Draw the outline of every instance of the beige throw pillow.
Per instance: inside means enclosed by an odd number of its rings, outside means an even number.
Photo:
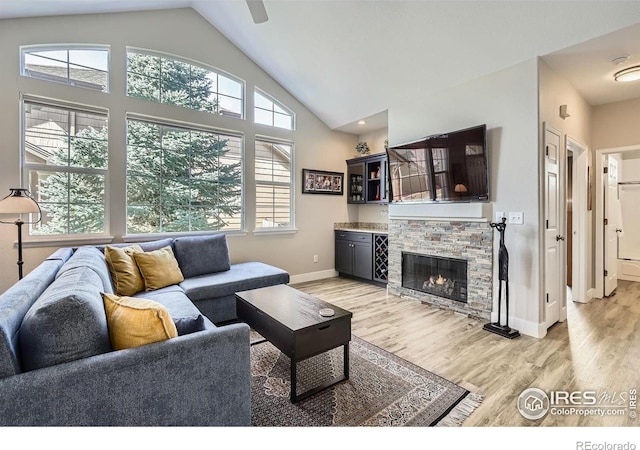
[[[180,283],[184,278],[170,245],[155,251],[149,252],[134,252],[133,256],[137,264],[145,284],[146,291],[151,291],[164,287]]]
[[[164,306],[152,300],[128,297],[122,297],[112,294],[102,293],[104,302],[111,345],[113,350],[117,350],[135,347],[174,338],[178,335],[175,324]]]

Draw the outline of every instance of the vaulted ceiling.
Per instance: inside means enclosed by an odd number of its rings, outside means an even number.
[[[420,1],[386,0],[366,1],[313,0],[303,1],[263,0],[269,20],[260,24],[254,23],[244,0],[191,1],[185,0],[145,0],[123,1],[84,0],[0,0],[0,18],[192,7],[302,102],[331,128],[357,133],[383,125],[387,110],[407,102],[417,102],[431,94],[539,56],[543,57],[554,70],[566,76],[592,105],[640,97],[640,82],[623,87],[612,81],[612,74],[621,68],[611,64],[611,59],[624,55],[630,56],[625,65],[640,64],[640,1]],[[354,122],[367,117],[372,119],[367,127],[356,127]]]

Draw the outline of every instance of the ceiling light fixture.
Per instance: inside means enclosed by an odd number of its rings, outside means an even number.
[[[365,120],[361,120],[357,123],[360,125],[365,125],[366,123],[366,121]]]
[[[614,80],[621,82],[630,82],[640,80],[640,66],[633,66],[622,70],[614,74]]]

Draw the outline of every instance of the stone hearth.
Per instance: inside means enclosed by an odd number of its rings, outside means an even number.
[[[395,295],[416,299],[424,303],[461,313],[474,318],[489,320],[492,308],[493,246],[493,233],[488,223],[414,220],[399,220],[393,219],[388,224],[389,256],[388,291]],[[462,259],[467,261],[467,304],[415,290],[402,287],[402,252],[409,252],[446,258]]]

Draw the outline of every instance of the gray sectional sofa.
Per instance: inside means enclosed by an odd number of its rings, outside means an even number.
[[[25,277],[0,296],[0,425],[59,426],[250,426],[251,408],[249,326],[236,322],[234,292],[289,282],[289,274],[278,268],[258,262],[230,264],[225,235],[214,235],[168,239],[139,244],[145,252],[171,246],[185,279],[180,283],[149,292],[139,292],[134,296],[153,300],[164,305],[176,325],[178,336],[164,341],[116,351],[111,350],[106,316],[101,293],[113,293],[113,284],[101,247],[64,248],[55,252]]]

